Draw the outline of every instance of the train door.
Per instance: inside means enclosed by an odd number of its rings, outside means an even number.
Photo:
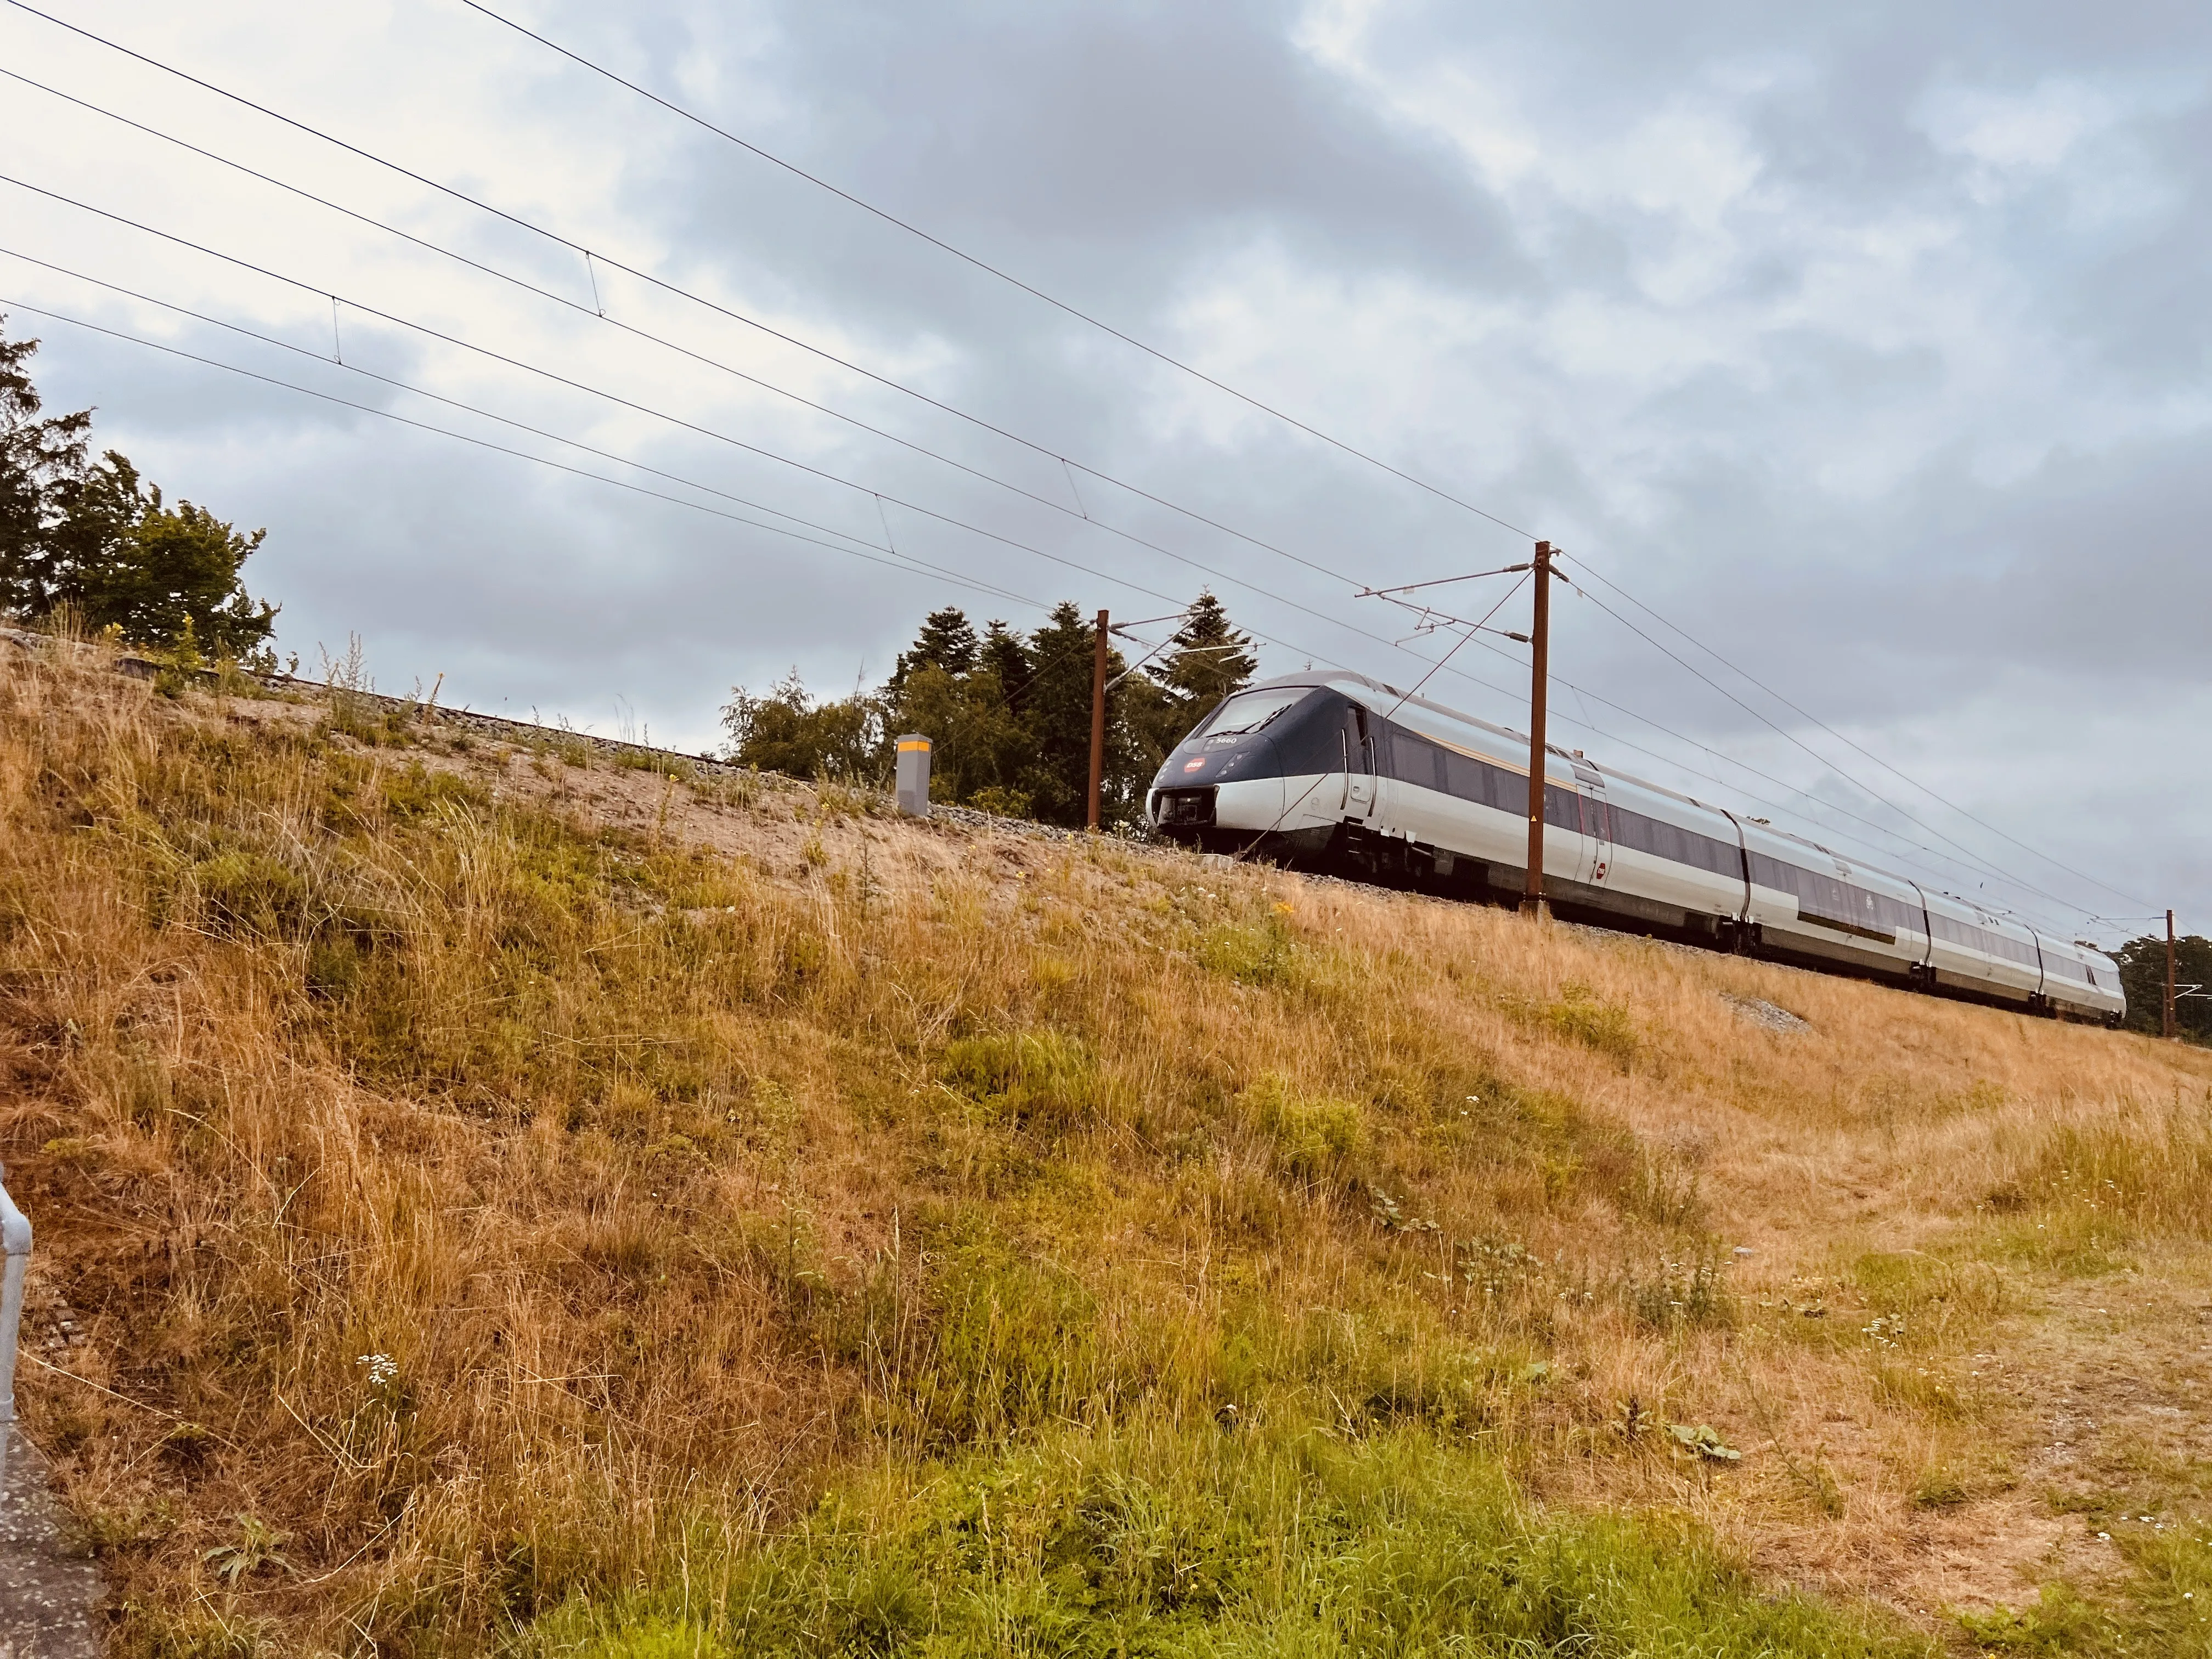
[[[1922,937],[1917,951],[1917,959],[1911,964],[1911,970],[1916,979],[1932,983],[1934,972],[1934,927],[1929,915],[1926,894],[1917,883],[1908,879],[1905,884],[1912,891],[1917,909],[1907,907],[1908,925]],[[1907,942],[1900,936],[1900,945]]]
[[[1376,807],[1376,761],[1381,722],[1357,703],[1350,705],[1344,729],[1345,781],[1342,810],[1346,817],[1364,821],[1372,817]]]
[[[1577,757],[1571,763],[1580,789],[1579,809],[1583,848],[1576,878],[1588,884],[1604,884],[1609,872],[1613,854],[1610,815],[1603,788],[1602,778],[1595,767]]]

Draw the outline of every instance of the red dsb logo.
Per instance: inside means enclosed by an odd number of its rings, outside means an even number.
[[[1205,757],[1198,757],[1187,761],[1182,769],[1188,774],[1202,769],[1206,763]]]

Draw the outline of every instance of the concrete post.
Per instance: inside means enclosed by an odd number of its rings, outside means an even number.
[[[898,810],[907,815],[926,818],[930,813],[931,739],[921,734],[903,734],[896,739],[896,800]]]
[[[33,1242],[33,1227],[0,1183],[0,1249],[4,1249],[4,1267],[0,1267],[0,1491],[4,1491],[9,1453],[15,1423],[15,1384],[26,1275]]]

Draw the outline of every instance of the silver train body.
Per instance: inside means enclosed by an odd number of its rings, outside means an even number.
[[[2051,937],[1962,898],[1840,856],[1815,843],[1554,748],[1547,760],[1543,888],[1555,912],[1566,917],[2022,1009],[2118,1023],[2125,1008],[2117,963],[2097,949]],[[1165,762],[1147,795],[1147,817],[1157,834],[1198,847],[1471,899],[1511,900],[1522,891],[1527,854],[1528,743],[1524,736],[1356,675],[1332,672],[1266,680],[1224,700]]]

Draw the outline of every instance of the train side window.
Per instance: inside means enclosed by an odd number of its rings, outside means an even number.
[[[1480,761],[1454,750],[1443,750],[1446,792],[1456,799],[1480,804],[1487,804],[1489,797],[1485,787],[1485,768]]]
[[[1579,833],[1582,828],[1580,799],[1576,792],[1562,786],[1547,783],[1545,789],[1545,818],[1547,824]]]
[[[1525,822],[1528,813],[1528,785],[1524,775],[1498,767],[1485,766],[1486,781],[1492,791],[1491,805]]]
[[[1390,733],[1394,764],[1392,775],[1404,781],[1431,789],[1440,789],[1443,751],[1440,746],[1401,727],[1393,726]]]
[[[1744,879],[1743,850],[1737,843],[1699,836],[1699,850],[1704,855],[1698,862],[1711,872],[1738,880]]]
[[[1762,853],[1753,852],[1749,854],[1751,880],[1758,885],[1774,890],[1796,895],[1800,892],[1796,882],[1796,868]]]

